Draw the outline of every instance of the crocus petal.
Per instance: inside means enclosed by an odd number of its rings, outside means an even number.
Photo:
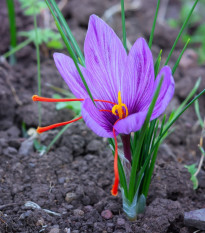
[[[67,84],[74,95],[78,98],[84,98],[88,96],[87,92],[82,81],[80,76],[72,59],[69,57],[61,53],[54,53],[54,55],[53,55],[56,66],[59,72]],[[87,75],[88,77],[88,71],[87,73],[86,69],[79,65],[80,68],[83,74],[84,78],[88,80]]]
[[[172,72],[170,68],[171,67],[166,66],[162,68],[155,81],[154,88],[155,91],[163,75],[164,77],[164,78],[160,91],[157,101],[155,105],[154,110],[152,114],[151,119],[152,120],[160,116],[165,110],[172,98],[174,93],[175,88],[175,84],[174,80],[172,76]]]
[[[125,71],[122,80],[120,90],[122,94],[122,100],[127,106],[129,110],[129,115],[136,112],[143,111],[143,107],[149,103],[152,96],[154,83],[154,68],[152,54],[146,42],[143,38],[139,38],[135,43],[131,49],[126,62]]]
[[[98,135],[101,137],[113,137],[113,133],[112,130],[113,128],[112,123],[109,122],[108,119],[104,113],[99,111],[99,109],[95,106],[91,100],[92,99],[86,98],[82,105],[82,115],[85,122],[88,127]]]
[[[141,129],[142,126],[145,120],[147,113],[147,111],[142,111],[144,112],[140,112],[130,115],[127,117],[117,122],[114,126],[115,130],[119,133],[124,134],[130,134],[131,132],[135,132]]]
[[[95,78],[95,89],[93,91],[95,98],[102,99],[107,99],[111,101],[116,101],[119,89],[125,63],[127,56],[126,52],[123,46],[121,41],[114,32],[105,22],[95,15],[90,16],[90,17],[87,35],[86,35],[84,47],[85,58],[86,68],[92,73]]]

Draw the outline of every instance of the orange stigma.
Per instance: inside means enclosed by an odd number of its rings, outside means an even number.
[[[121,119],[122,119],[128,116],[128,109],[126,105],[122,103],[121,97],[121,93],[119,90],[118,95],[118,104],[114,105],[112,109],[112,113],[115,115],[118,115],[120,120]],[[122,114],[124,113],[123,106],[124,107],[126,112],[125,113],[126,114]],[[116,112],[117,110],[117,114]]]
[[[33,95],[32,98],[32,100],[36,102],[36,101],[45,102],[64,102],[79,101],[83,101],[86,100],[82,98],[68,99],[58,99],[43,97],[41,97],[37,95]],[[58,123],[49,126],[43,127],[38,127],[37,130],[38,133],[42,133],[49,130],[53,129],[57,127],[63,126],[77,121],[83,118],[81,117],[83,116],[79,117],[70,121]],[[109,103],[113,105],[116,105],[116,103],[106,100],[104,100],[94,99],[95,102],[100,102]],[[102,111],[112,112],[111,113],[113,112],[110,110],[99,110]]]
[[[66,99],[58,99],[43,97],[41,97],[37,95],[33,95],[32,98],[32,100],[36,102],[36,101],[45,102],[65,102],[78,101],[82,101],[86,100],[82,98],[77,99],[79,98],[68,99],[64,98]],[[100,102],[109,103],[115,105],[116,105],[116,103],[106,100],[104,100],[94,99],[95,102]]]
[[[118,192],[119,180],[118,163],[118,151],[117,138],[115,133],[115,129],[113,127],[113,132],[115,143],[115,148],[114,163],[114,172],[115,178],[114,183],[112,187],[111,193],[113,196],[117,196]],[[121,119],[118,119],[115,124],[120,120]]]
[[[52,129],[58,127],[66,125],[77,121],[83,118],[81,117],[83,116],[79,117],[75,119],[65,122],[57,123],[49,126],[43,127],[38,127],[36,131],[39,133],[39,134]]]

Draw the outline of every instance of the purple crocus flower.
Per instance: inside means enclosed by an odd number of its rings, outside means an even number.
[[[128,135],[132,132],[140,130],[144,122],[151,102],[156,89],[162,76],[164,77],[158,98],[151,117],[152,120],[158,117],[164,112],[174,93],[175,85],[171,70],[167,65],[163,67],[155,79],[153,59],[152,54],[144,38],[140,38],[134,43],[128,55],[126,52],[121,41],[114,32],[105,22],[93,14],[89,19],[89,24],[84,46],[85,62],[85,67],[79,66],[93,97],[96,102],[96,107],[89,96],[73,61],[70,57],[60,53],[54,53],[54,59],[57,67],[61,75],[77,99],[67,100],[52,100],[52,99],[34,96],[32,100],[39,101],[47,101],[51,102],[64,101],[82,101],[82,116],[72,121],[55,124],[51,126],[37,128],[39,133],[58,126],[65,125],[83,118],[88,127],[94,131],[98,135],[102,137],[115,138],[115,158],[114,162],[115,180],[112,191],[113,195],[117,194],[119,179],[117,164],[117,143],[116,136],[119,134],[124,135]]]
[[[91,15],[84,46],[85,62],[85,67],[80,67],[86,81],[94,99],[108,100],[118,104],[118,95],[120,90],[122,103],[127,107],[128,112],[128,116],[123,118],[116,123],[119,117],[111,112],[105,111],[98,111],[103,109],[112,111],[113,105],[103,102],[96,102],[96,107],[89,97],[72,59],[64,54],[58,53],[54,53],[54,59],[57,67],[61,75],[73,93],[76,97],[85,99],[82,103],[82,116],[87,126],[91,129],[98,135],[102,137],[113,137],[113,127],[116,131],[116,134],[128,134],[140,130],[145,120],[148,109],[157,86],[163,74],[164,78],[159,96],[156,103],[151,119],[152,120],[160,116],[164,111],[173,96],[175,86],[171,71],[168,66],[163,67],[155,80],[153,59],[152,54],[146,42],[143,38],[139,38],[132,47],[128,55],[125,50],[121,41],[114,32],[105,22],[95,15]]]

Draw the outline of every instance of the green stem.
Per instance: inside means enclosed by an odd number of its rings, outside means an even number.
[[[143,183],[143,190],[142,192],[145,196],[146,198],[149,190],[149,188],[151,181],[152,175],[153,173],[156,160],[158,151],[160,144],[160,142],[159,142],[156,147],[154,152],[153,157],[152,157],[150,166],[148,170],[148,173],[146,173],[145,179]]]
[[[132,202],[135,194],[136,188],[136,179],[138,166],[142,148],[143,143],[146,132],[150,121],[151,115],[153,111],[154,107],[158,97],[161,87],[164,77],[162,77],[155,92],[155,93],[149,108],[145,121],[140,132],[140,136],[137,143],[136,148],[133,155],[132,165],[130,177],[129,192],[129,200],[131,204]]]
[[[57,27],[66,46],[70,55],[73,60],[77,70],[86,89],[94,105],[96,106],[96,105],[93,98],[90,90],[84,78],[80,68],[79,65],[79,60],[77,60],[75,53],[68,39],[67,38],[66,34],[61,26],[59,21],[54,11],[51,6],[50,2],[47,0],[45,0],[48,7],[55,21]]]
[[[2,56],[5,58],[7,58],[13,54],[20,50],[26,46],[33,41],[31,40],[33,39],[28,39],[24,41],[17,46],[11,50],[7,52]]]
[[[38,82],[38,95],[41,96],[41,79],[40,62],[40,52],[38,38],[37,22],[37,18],[35,13],[34,16],[34,21],[35,37],[35,44],[36,48],[37,64],[37,74],[38,80],[37,78]],[[38,125],[41,126],[41,102],[38,102]]]
[[[125,19],[125,13],[124,4],[124,0],[121,0],[121,12],[122,24],[123,38],[123,44],[126,51],[127,51],[126,38],[126,34]]]
[[[51,4],[53,7],[55,11],[58,16],[63,27],[63,28],[68,36],[68,37],[70,40],[77,54],[82,65],[85,66],[85,60],[83,55],[78,44],[71,31],[67,24],[67,23],[61,12],[58,7],[58,6],[55,1],[56,0],[50,0]]]
[[[155,14],[155,15],[152,28],[149,41],[149,47],[151,50],[154,35],[155,28],[158,14],[160,4],[160,0],[158,0],[156,9]]]
[[[167,65],[174,50],[177,44],[179,39],[180,39],[181,35],[185,28],[189,20],[189,19],[191,16],[199,0],[196,0],[189,13],[185,21],[182,26],[178,35],[175,41],[169,54],[166,61],[165,60],[165,65]]]
[[[7,5],[8,13],[10,28],[10,42],[11,50],[16,47],[17,43],[16,29],[15,12],[15,8],[14,1],[12,0],[6,0]],[[16,63],[16,59],[13,53],[12,55],[11,53],[10,57],[10,61],[11,65],[14,65]]]
[[[190,38],[189,38],[186,43],[184,47],[177,60],[172,70],[172,74],[173,76],[176,70],[183,55],[190,41]]]
[[[198,94],[195,98],[186,105],[180,113],[175,116],[163,131],[161,135],[158,138],[150,153],[152,154],[155,149],[157,145],[161,140],[165,134],[166,134],[169,129],[182,114],[196,101],[199,97],[205,93],[205,88],[203,91]]]
[[[71,125],[72,124],[67,124],[69,125],[65,125],[58,133],[50,143],[47,147],[46,149],[46,153],[48,153],[52,147],[56,142],[63,134]],[[78,115],[74,118],[73,119],[80,117],[80,115]]]

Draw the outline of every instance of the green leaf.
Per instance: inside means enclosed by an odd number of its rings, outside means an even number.
[[[150,121],[151,115],[154,109],[155,104],[157,100],[164,78],[163,76],[162,76],[158,85],[151,103],[144,123],[140,132],[140,136],[139,136],[135,150],[133,156],[132,166],[131,171],[130,177],[129,192],[129,200],[131,203],[133,199],[136,191],[136,176],[139,162],[140,156],[141,151],[145,135]]]
[[[41,43],[49,44],[49,42],[55,41],[59,41],[61,38],[60,34],[57,32],[55,32],[50,29],[45,29],[37,28],[38,39],[36,42],[36,33],[35,29],[28,31],[22,31],[18,33],[20,35],[18,36],[26,37],[31,40],[34,42],[32,43],[37,43],[39,45],[43,44]],[[60,42],[59,42],[59,43],[63,44]]]
[[[152,27],[149,40],[149,47],[151,50],[154,34],[155,29],[158,13],[160,4],[160,0],[158,0],[157,3],[157,5],[154,18]]]
[[[198,180],[196,176],[195,177],[196,170],[197,172],[196,164],[191,164],[193,165],[186,165],[183,167],[187,168],[188,172],[191,174],[191,178],[190,179],[193,183],[193,189],[197,189],[198,187]]]
[[[197,99],[195,102],[195,111],[198,118],[200,124],[202,128],[204,127],[204,123],[201,116],[199,108],[199,103]]]
[[[168,23],[168,25],[172,28],[177,28],[179,25],[179,21],[175,19],[169,19],[167,23]]]
[[[123,44],[126,51],[127,51],[126,38],[126,34],[125,19],[125,15],[124,4],[124,0],[121,0],[121,12],[122,24],[123,38]]]
[[[36,150],[37,151],[42,155],[46,152],[46,148],[48,148],[44,145],[40,144],[40,142],[36,139],[34,139],[34,147]]]
[[[60,102],[56,104],[56,109],[59,110],[66,108],[67,108],[73,111],[76,115],[80,114],[81,110],[81,104],[82,103],[78,102],[74,101],[76,102]],[[56,94],[55,95],[54,93],[53,98],[58,99],[63,98],[60,95]]]
[[[192,14],[199,0],[195,0],[195,1],[185,20],[176,39],[167,58],[165,62],[165,65],[167,65],[175,48],[184,30],[187,25]]]
[[[39,14],[42,10],[47,8],[47,6],[45,2],[43,1],[45,0],[19,0],[21,7],[25,15],[34,15]]]
[[[64,47],[64,45],[61,41],[57,40],[52,40],[47,43],[46,44],[46,45],[48,48],[62,50]]]

